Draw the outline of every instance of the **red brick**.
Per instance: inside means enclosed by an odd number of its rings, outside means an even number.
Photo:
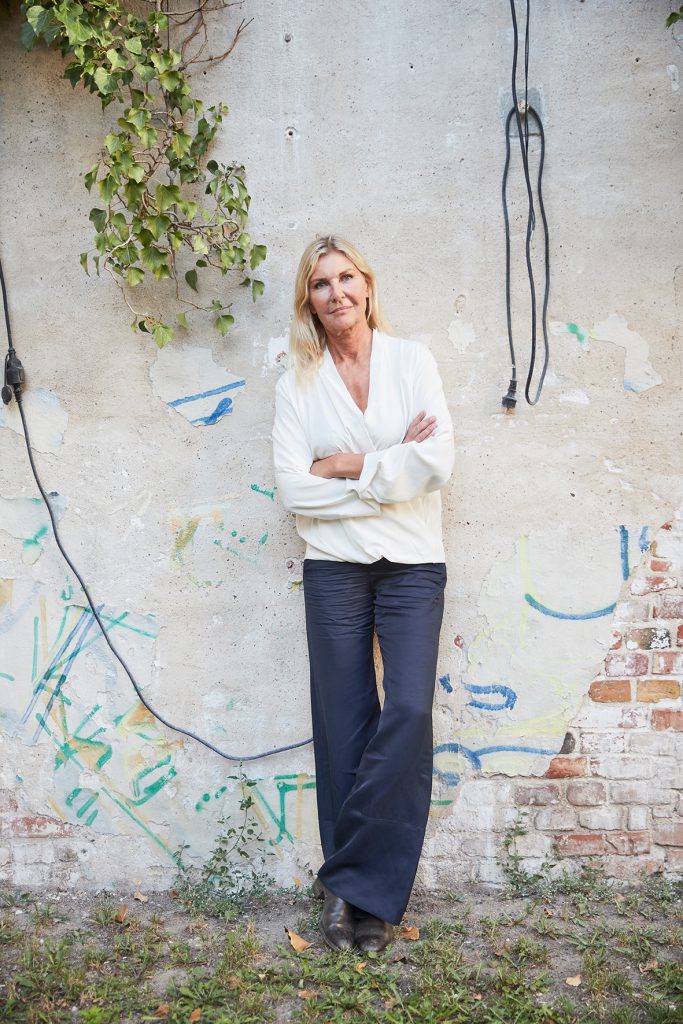
[[[602,703],[613,702],[627,702],[631,700],[631,683],[629,679],[615,679],[613,680],[599,680],[595,681],[591,684],[589,692],[590,696],[593,701]]]
[[[622,857],[612,854],[601,861],[601,866],[606,876],[611,879],[623,881],[640,881],[643,875],[651,875],[662,871],[664,864],[663,851],[655,850],[651,856],[644,856]]]
[[[669,848],[666,852],[666,864],[669,869],[678,873],[683,873],[683,849]]]
[[[671,562],[665,559],[659,558],[652,558],[650,564],[651,571],[657,573],[668,573],[671,569]]]
[[[649,832],[641,831],[643,832],[611,832],[605,835],[605,839],[618,855],[625,856],[641,855],[650,852],[651,845]]]
[[[543,806],[558,802],[559,796],[559,789],[556,785],[548,784],[542,784],[535,787],[531,786],[517,786],[515,790],[515,803],[518,805],[539,805]]]
[[[658,674],[683,674],[683,652],[667,651],[665,652],[658,652],[653,655],[653,673]]]
[[[565,835],[555,835],[555,843],[558,854],[562,856],[600,856],[610,852],[609,848],[603,835],[593,834],[570,833]]]
[[[680,695],[680,684],[677,680],[667,679],[646,679],[637,681],[637,700],[643,702],[648,702],[652,703],[660,700],[671,699],[677,699]]]
[[[650,601],[646,599],[641,600],[635,600],[623,601],[618,603],[615,611],[615,621],[618,623],[628,621],[632,622],[647,621],[650,617]]]
[[[664,650],[671,647],[671,639],[669,629],[662,627],[649,627],[629,631],[626,638],[626,647],[630,650],[636,649],[645,650]]]
[[[12,825],[13,836],[17,838],[60,838],[71,837],[77,834],[75,828],[67,822],[57,819],[42,815],[30,815],[15,819]]]
[[[626,652],[622,651],[608,654],[605,660],[605,674],[610,677],[627,676],[638,676],[647,674],[648,670],[648,656],[640,652]]]
[[[606,790],[604,784],[595,780],[590,781],[571,783],[567,785],[567,799],[570,804],[577,806],[597,806],[605,802],[606,798]]]
[[[569,757],[555,756],[551,761],[548,769],[544,776],[547,778],[570,778],[583,776],[586,774],[587,760],[585,757],[579,757],[573,758]]]
[[[657,575],[646,577],[636,577],[631,584],[631,593],[635,596],[642,596],[651,593],[657,593],[666,590],[674,589],[678,584],[677,578],[670,576]]]
[[[17,808],[17,803],[14,794],[9,790],[0,790],[0,813],[5,813],[16,812]]]
[[[612,629],[612,640],[610,650],[616,650],[620,648],[622,643],[622,633],[617,629]]]
[[[669,729],[677,731],[683,731],[683,710],[671,709],[653,709],[652,716],[652,726],[654,730],[660,731]]]
[[[658,601],[653,611],[653,618],[664,618],[683,619],[683,596],[677,595],[663,595]]]
[[[663,822],[653,827],[653,841],[659,845],[679,847],[683,847],[683,822]]]
[[[683,624],[679,624],[677,632],[677,646],[683,646]]]

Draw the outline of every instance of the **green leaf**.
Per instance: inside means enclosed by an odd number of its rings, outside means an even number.
[[[223,305],[218,299],[214,299],[211,303],[210,308],[214,311],[219,312],[223,309]]]
[[[185,217],[190,221],[192,221],[196,215],[198,210],[198,204],[191,201],[180,201],[178,204],[180,210]]]
[[[178,186],[174,185],[167,186],[160,183],[155,190],[155,197],[157,208],[160,213],[164,213],[166,209],[175,204],[180,202],[181,198]]]
[[[101,198],[109,204],[116,193],[118,186],[116,179],[112,174],[108,174],[107,176],[98,182],[98,187]]]
[[[148,245],[141,248],[140,257],[142,262],[146,267],[154,272],[166,264],[167,253],[152,245]]]
[[[154,67],[146,64],[139,63],[135,65],[135,71],[143,82],[147,83],[153,80],[156,75],[156,71]]]
[[[89,277],[88,262],[88,256],[87,252],[80,253],[80,263],[83,268]]]
[[[217,317],[213,324],[223,337],[226,335],[234,323],[234,317],[228,313]]]
[[[106,51],[106,56],[110,64],[113,69],[123,69],[127,68],[128,64],[127,60],[123,57],[119,51],[114,48],[111,48]]]
[[[180,159],[189,153],[192,143],[192,137],[188,134],[182,131],[177,131],[174,135],[171,142],[171,148],[174,154]]]
[[[143,46],[141,38],[136,36],[126,40],[124,40],[124,47],[131,53],[137,55],[141,54]]]
[[[99,168],[99,163],[95,163],[91,168],[84,176],[84,183],[87,190],[90,191],[96,179]]]
[[[93,75],[93,79],[100,93],[105,96],[110,94],[116,90],[117,86],[117,79],[106,71],[103,67],[98,67]]]
[[[126,272],[126,280],[128,284],[134,287],[141,283],[144,278],[144,272],[141,268],[130,266]]]
[[[106,211],[98,208],[92,208],[89,214],[89,220],[91,221],[97,232],[103,232],[106,223],[107,217]]]
[[[176,319],[179,326],[187,331],[188,325],[185,312],[181,311],[176,315]]]
[[[252,296],[254,303],[257,298],[264,294],[265,286],[262,281],[254,279],[252,282]]]
[[[207,164],[207,169],[210,173],[214,174],[218,169],[218,163],[214,160],[210,160]]]
[[[183,83],[182,75],[177,71],[167,71],[159,75],[159,83],[163,89],[169,92],[173,92],[179,88]]]
[[[204,238],[199,234],[193,235],[192,246],[194,252],[206,255],[208,254],[208,246]]]
[[[24,22],[21,27],[20,32],[20,40],[23,46],[29,51],[34,47],[37,37],[31,26],[28,22]]]
[[[163,348],[167,343],[171,341],[174,335],[174,330],[168,325],[159,323],[153,325],[152,331],[156,342],[159,348]]]
[[[145,219],[144,224],[152,234],[155,240],[158,240],[161,235],[165,233],[171,224],[171,219],[164,215],[158,215],[154,217],[149,217]]]
[[[208,265],[206,260],[202,259],[198,259],[196,262],[196,266],[201,268],[205,268]]]
[[[142,144],[145,149],[152,149],[156,143],[158,134],[156,129],[152,127],[146,127],[139,130],[138,134]]]
[[[26,19],[36,36],[42,35],[45,30],[53,21],[53,17],[52,12],[41,5],[36,5],[30,7],[26,12]]]
[[[197,282],[198,277],[196,269],[192,269],[185,273],[185,280],[190,288],[194,291],[198,293]]]
[[[129,177],[138,183],[142,182],[145,174],[145,169],[143,165],[137,163],[133,163],[128,171]]]
[[[130,109],[125,116],[126,121],[134,127],[138,132],[149,124],[150,118],[150,114],[148,110],[138,107]]]
[[[140,202],[143,196],[146,192],[146,188],[144,184],[140,184],[133,181],[128,181],[123,188],[124,195],[129,209],[136,207]]]
[[[266,259],[267,251],[267,247],[264,245],[254,245],[251,251],[250,258],[250,268],[253,270]]]

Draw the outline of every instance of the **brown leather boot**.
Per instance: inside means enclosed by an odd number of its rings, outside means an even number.
[[[330,948],[340,950],[354,947],[355,933],[355,920],[352,906],[326,889],[316,877],[313,888],[314,895],[319,898],[324,898],[324,903],[320,926],[323,937],[326,943]]]

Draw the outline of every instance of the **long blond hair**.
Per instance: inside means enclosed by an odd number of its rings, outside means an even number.
[[[326,343],[326,336],[322,325],[310,308],[309,295],[309,282],[320,257],[332,251],[337,251],[345,255],[363,275],[368,285],[368,295],[366,316],[368,325],[385,333],[390,333],[390,328],[384,318],[380,305],[376,278],[373,271],[361,253],[349,242],[337,235],[330,234],[316,238],[304,251],[299,264],[295,284],[294,316],[290,330],[290,358],[297,374],[303,376],[316,369],[321,363]]]

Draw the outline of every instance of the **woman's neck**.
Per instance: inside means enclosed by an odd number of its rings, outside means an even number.
[[[366,359],[372,347],[372,329],[366,324],[360,324],[339,335],[334,336],[326,335],[326,344],[335,363],[355,363]]]

